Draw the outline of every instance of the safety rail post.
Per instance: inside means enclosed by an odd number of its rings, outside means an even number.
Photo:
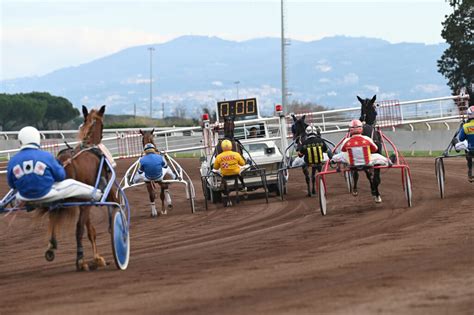
[[[168,133],[163,134],[165,135],[165,146],[167,152],[169,150],[168,143]]]

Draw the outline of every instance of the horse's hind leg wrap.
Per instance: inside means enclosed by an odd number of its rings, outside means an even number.
[[[165,189],[163,192],[165,200],[165,201],[167,208],[171,210],[173,208],[172,201],[170,193],[168,189]]]

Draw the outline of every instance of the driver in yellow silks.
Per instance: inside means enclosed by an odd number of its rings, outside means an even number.
[[[226,139],[221,142],[221,146],[223,151],[222,153],[218,154],[214,162],[214,170],[220,170],[222,176],[226,176],[239,175],[241,167],[245,165],[245,161],[239,153],[232,151],[232,142]]]

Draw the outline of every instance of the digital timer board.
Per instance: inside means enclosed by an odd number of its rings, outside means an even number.
[[[247,99],[242,99],[236,100],[222,101],[217,103],[218,116],[220,121],[224,121],[224,117],[231,116],[235,117],[236,122],[237,121],[241,120],[258,119],[258,111],[257,102],[256,98],[251,98]]]

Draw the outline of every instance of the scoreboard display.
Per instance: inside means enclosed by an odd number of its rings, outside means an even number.
[[[219,121],[224,121],[224,117],[231,116],[235,117],[235,121],[244,120],[256,119],[259,117],[258,114],[257,102],[256,98],[250,98],[248,99],[242,99],[236,100],[222,101],[217,103],[217,112],[219,117]]]

